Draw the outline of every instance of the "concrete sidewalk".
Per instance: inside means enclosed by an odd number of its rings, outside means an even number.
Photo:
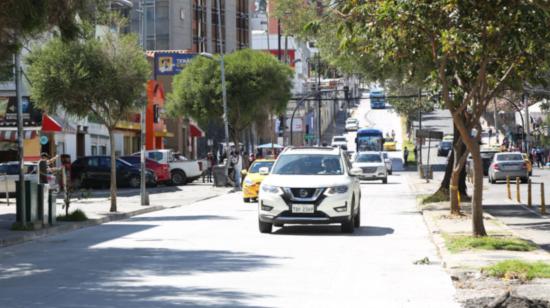
[[[110,197],[72,198],[69,212],[79,209],[86,213],[88,220],[83,222],[58,222],[57,226],[31,231],[11,231],[11,226],[15,220],[16,207],[14,198],[7,206],[5,199],[0,201],[0,247],[8,246],[46,236],[60,233],[110,221],[128,218],[137,215],[154,211],[186,205],[222,195],[230,192],[233,188],[220,188],[214,187],[210,184],[194,183],[183,186],[158,187],[150,190],[150,206],[141,206],[139,190],[134,191],[133,193],[125,192],[117,198],[117,212],[113,213],[109,212],[110,206]],[[57,216],[64,215],[63,200],[57,198]],[[103,195],[101,191],[94,195]]]

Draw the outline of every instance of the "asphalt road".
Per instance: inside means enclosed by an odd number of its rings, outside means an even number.
[[[341,234],[339,226],[291,226],[276,230],[271,234],[260,234],[257,227],[257,204],[244,204],[238,192],[185,206],[139,216],[126,220],[88,228],[0,250],[0,307],[438,307],[458,307],[453,298],[455,290],[448,275],[443,269],[422,219],[415,206],[415,198],[403,173],[394,173],[386,185],[376,182],[362,184],[362,225],[353,235]],[[426,257],[431,261],[430,265],[417,265],[413,263]],[[379,119],[392,116],[381,112]]]

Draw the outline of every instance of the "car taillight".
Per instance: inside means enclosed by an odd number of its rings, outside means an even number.
[[[493,165],[493,169],[498,170],[500,170],[500,165],[496,163],[494,164]]]

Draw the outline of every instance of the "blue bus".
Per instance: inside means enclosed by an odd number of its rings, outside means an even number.
[[[371,128],[362,128],[357,131],[357,135],[355,140],[356,144],[356,152],[367,151],[383,151],[383,147],[384,139],[382,131],[377,129]]]
[[[380,89],[378,90],[371,90],[369,94],[370,103],[371,109],[385,109],[385,95],[384,90]]]

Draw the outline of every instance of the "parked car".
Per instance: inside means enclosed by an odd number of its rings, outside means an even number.
[[[488,149],[481,149],[480,154],[482,159],[483,171],[484,176],[488,176],[489,174],[489,168],[491,164],[496,153],[499,153],[499,151],[492,150]],[[473,163],[472,158],[470,153],[468,156],[466,165],[467,171],[473,174]]]
[[[335,147],[339,147],[345,149],[343,150],[347,150],[347,141],[345,136],[334,136],[332,139],[331,146]]]
[[[267,176],[273,165],[275,160],[271,159],[257,159],[251,165],[248,170],[243,170],[243,198],[244,202],[250,202],[250,201],[258,198],[259,188],[263,180]],[[267,172],[260,173],[260,168],[267,168]]]
[[[449,153],[452,149],[452,141],[444,140],[442,140],[439,144],[438,148],[437,155],[443,157],[447,157]]]
[[[387,152],[382,152],[382,154],[386,167],[387,171],[389,175],[392,175],[393,171],[393,164],[392,160]]]
[[[71,180],[74,187],[94,187],[107,188],[110,184],[110,180],[111,160],[110,156],[88,156],[86,157],[79,158],[72,163],[71,168]],[[141,179],[140,169],[121,159],[117,159],[116,164],[117,186],[128,186],[134,188],[140,187]],[[147,169],[146,174],[146,179],[147,185],[156,185],[156,178],[153,172]]]
[[[146,169],[151,170],[155,175],[157,179],[157,183],[166,183],[170,182],[171,178],[169,166],[168,164],[158,162],[148,158],[147,157],[145,161],[146,165]],[[136,168],[141,169],[141,160],[139,156],[123,156],[119,158],[131,164]]]
[[[348,118],[346,121],[345,126],[345,130],[348,131],[355,131],[359,129],[359,123],[358,119],[354,118]]]
[[[499,180],[504,180],[508,177],[513,180],[518,176],[522,182],[527,182],[529,176],[527,166],[520,152],[507,152],[505,153],[499,153],[495,154],[492,162],[489,168],[489,182],[494,184]]]
[[[326,224],[339,223],[343,232],[350,233],[360,226],[360,215],[361,193],[359,180],[355,175],[361,173],[360,169],[350,169],[344,151],[338,148],[316,147],[295,148],[289,147],[280,154],[274,165],[270,174],[265,178],[260,187],[259,200],[259,229],[261,233],[271,233],[273,225],[278,226],[284,226],[284,224]]]
[[[387,184],[387,179],[388,173],[386,167],[385,162],[381,153],[373,151],[366,152],[360,152],[357,154],[353,163],[353,168],[360,168],[362,172],[357,176],[362,180],[382,180],[382,183]]]
[[[146,151],[146,157],[163,164],[168,164],[170,169],[170,177],[173,185],[185,185],[201,177],[203,171],[201,167],[206,166],[206,164],[201,164],[195,160],[190,160],[183,156],[176,153],[169,149],[160,149],[156,150],[150,150]],[[139,156],[140,152],[132,154],[134,156]]]
[[[19,179],[19,162],[15,161],[9,161],[11,162],[0,163],[0,197],[2,197],[6,192],[11,195],[16,193],[16,183]],[[25,162],[24,165],[25,180],[29,180],[33,182],[38,182],[38,176],[37,172],[38,168],[37,163],[33,162]],[[48,182],[50,189],[57,190],[59,189],[59,185],[57,183],[55,174],[49,173],[47,176]]]

